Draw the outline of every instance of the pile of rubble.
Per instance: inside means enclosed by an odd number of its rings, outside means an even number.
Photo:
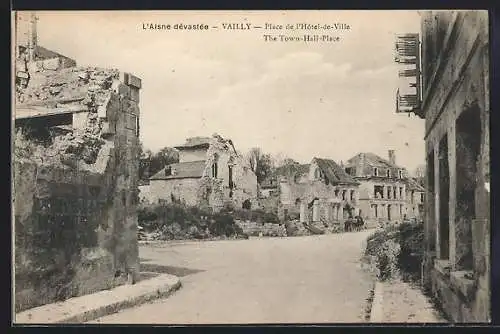
[[[244,231],[242,232],[250,236],[263,236],[278,237],[282,237],[287,236],[287,232],[286,228],[284,224],[266,223],[261,223],[246,221],[236,221],[237,225]]]
[[[30,105],[37,104],[52,105],[55,107],[58,102],[68,102],[81,101],[81,103],[90,107],[94,106],[103,105],[107,97],[107,93],[112,90],[113,81],[119,78],[120,72],[115,69],[106,69],[90,67],[73,67],[51,71],[45,70],[30,72],[30,77],[26,87],[17,87],[17,103]]]
[[[15,145],[15,157],[34,160],[41,164],[62,165],[73,167],[79,164],[90,165],[94,163],[104,142],[101,136],[101,123],[99,119],[99,113],[108,106],[113,88],[113,81],[119,78],[119,71],[113,70],[85,67],[74,67],[53,71],[32,71],[27,87],[17,87],[17,102],[20,107],[24,106],[41,107],[50,109],[83,107],[88,111],[85,115],[83,126],[77,129],[67,125],[53,126],[47,129],[31,128],[27,127],[16,130]],[[41,131],[44,136],[39,136]]]

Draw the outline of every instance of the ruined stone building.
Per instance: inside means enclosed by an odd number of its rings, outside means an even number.
[[[407,211],[407,195],[406,191],[407,183],[407,173],[406,169],[396,164],[395,151],[389,150],[388,159],[384,159],[372,153],[359,153],[347,161],[344,167],[348,174],[360,183],[359,190],[359,200],[358,204],[362,217],[369,225],[373,225],[379,222],[401,222]]]
[[[296,164],[282,167],[279,177],[279,211],[281,218],[286,220],[291,216],[298,216],[301,222],[336,224],[340,224],[351,215],[357,214],[358,192],[358,183],[351,177],[332,159],[313,158],[310,164],[304,165]]]
[[[425,225],[426,243],[426,258],[425,271],[427,280],[447,313],[456,322],[490,321],[490,233],[489,156],[489,55],[488,16],[487,11],[430,11],[422,13],[421,49],[422,57],[422,97],[421,116],[425,118],[425,132],[427,163],[427,205]]]
[[[414,178],[408,177],[406,180],[406,203],[404,211],[403,218],[409,219],[413,219],[419,221],[424,220],[425,210],[425,188],[417,182]]]
[[[488,11],[425,11],[421,14],[421,34],[404,34],[396,41],[398,63],[416,63],[416,83],[417,93],[399,102],[409,107],[404,110],[425,119],[426,165],[425,252],[423,267],[425,285],[430,288],[446,313],[455,322],[490,322],[490,257],[489,132],[489,54]]]
[[[139,272],[137,232],[138,133],[140,79],[128,73],[122,73],[117,70],[79,67],[54,53],[49,53],[50,58],[28,57],[25,66],[15,68],[17,86],[13,114],[15,133],[13,144],[13,182],[15,305],[17,311],[68,298],[110,288],[127,280],[134,283]],[[35,35],[29,47],[38,50]]]
[[[167,202],[176,201],[182,202],[189,206],[197,206],[211,208],[216,211],[227,205],[237,208],[250,208],[257,204],[257,179],[255,174],[242,156],[237,153],[231,140],[225,139],[215,133],[212,137],[200,137],[188,138],[185,144],[175,147],[179,152],[179,163],[168,165],[150,178],[149,193],[149,202],[157,202],[162,199]]]

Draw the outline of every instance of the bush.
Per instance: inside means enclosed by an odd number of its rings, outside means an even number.
[[[399,242],[401,249],[398,259],[398,266],[402,274],[406,276],[405,278],[416,280],[420,279],[420,268],[423,257],[424,247],[424,226],[420,223],[410,222],[412,223],[404,223],[399,226]]]
[[[378,278],[381,280],[387,280],[396,276],[398,271],[398,258],[400,249],[398,241],[399,231],[391,226],[386,229],[377,231],[368,237],[367,242],[367,247],[364,254],[375,258],[375,262],[378,272]]]
[[[138,210],[138,215],[139,225],[143,227],[145,232],[159,232],[162,236],[163,240],[168,239],[199,239],[209,237],[205,232],[207,225],[211,236],[224,236],[243,235],[241,228],[235,224],[232,214],[225,213],[213,214],[208,210],[196,207],[188,207],[179,203],[162,203],[157,205],[144,206]]]
[[[424,228],[422,223],[406,222],[396,226],[390,226],[382,230],[377,231],[368,237],[365,254],[374,257],[379,273],[379,278],[382,280],[390,279],[399,273],[405,278],[417,281],[420,277],[420,267],[423,256],[424,246]]]
[[[278,224],[280,223],[278,216],[276,214],[269,212],[265,212],[262,218],[265,223],[269,223]]]

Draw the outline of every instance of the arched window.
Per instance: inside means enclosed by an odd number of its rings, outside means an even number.
[[[321,171],[318,169],[316,169],[315,172],[315,179],[320,179],[321,175]]]
[[[212,165],[212,176],[213,178],[217,178],[218,174],[218,160],[219,158],[217,154],[214,154],[214,157]]]

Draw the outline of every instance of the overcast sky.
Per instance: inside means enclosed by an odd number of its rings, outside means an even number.
[[[372,152],[387,158],[387,149],[395,149],[398,163],[412,170],[424,161],[424,121],[413,116],[395,114],[395,91],[397,84],[397,70],[394,61],[394,33],[419,32],[419,17],[417,11],[348,11],[232,12],[39,12],[38,32],[40,45],[75,59],[81,65],[116,68],[133,73],[142,79],[141,103],[141,139],[146,147],[153,150],[182,143],[188,136],[208,136],[216,132],[233,140],[237,149],[244,152],[255,145],[272,154],[280,153],[304,163],[316,156],[345,161],[359,152]],[[347,23],[351,30],[329,33],[341,37],[338,43],[268,42],[263,41],[264,30],[224,31],[221,26],[225,22],[251,23],[255,25],[297,23]],[[220,27],[206,31],[165,31],[143,30],[143,23],[184,24],[204,23]],[[281,31],[288,35],[305,33]]]

